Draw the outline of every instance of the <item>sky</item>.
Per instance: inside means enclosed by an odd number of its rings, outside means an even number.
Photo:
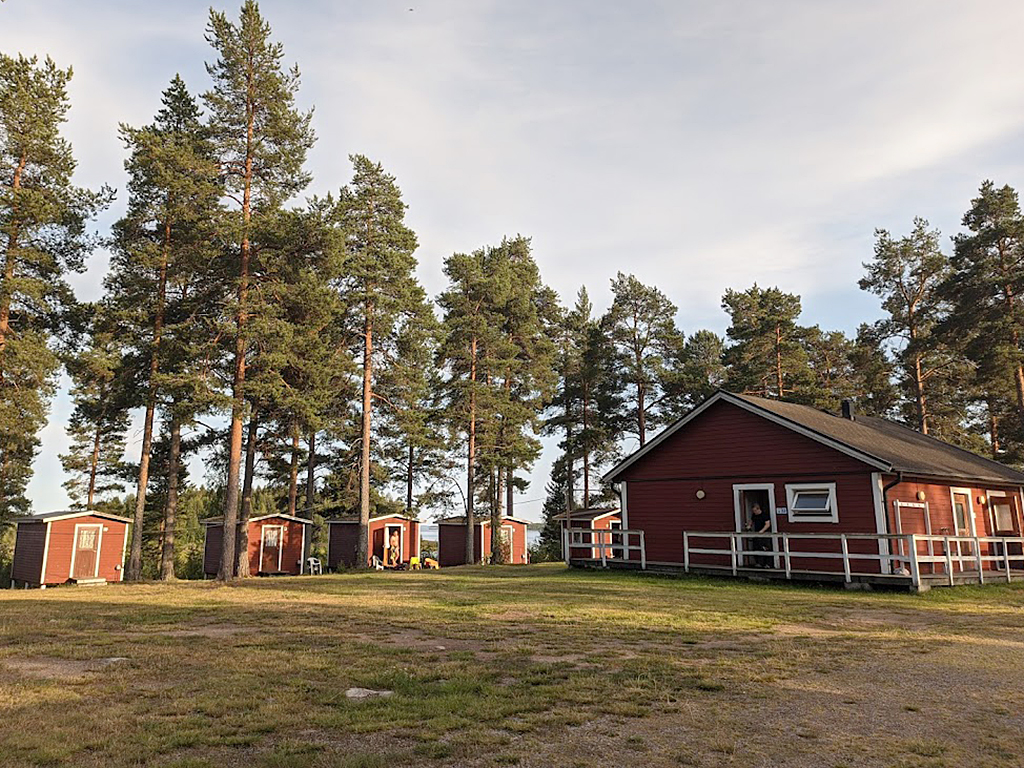
[[[849,331],[879,316],[878,301],[856,287],[879,227],[902,235],[920,215],[951,237],[982,180],[1024,186],[1024,4],[1014,0],[846,0],[565,1],[264,0],[260,7],[302,77],[299,104],[313,109],[318,142],[308,156],[312,195],[338,189],[351,179],[350,153],[365,154],[395,175],[409,206],[407,222],[418,234],[419,278],[432,296],[444,289],[443,259],[518,234],[530,235],[543,278],[570,304],[583,284],[600,312],[610,303],[609,281],[620,270],[659,287],[677,304],[680,329],[725,331],[728,324],[719,302],[725,289],[775,285],[803,297],[803,323]],[[207,2],[161,3],[121,0],[8,0],[0,6],[0,51],[48,56],[74,69],[67,135],[78,157],[77,184],[94,188],[106,182],[120,190],[115,204],[95,224],[105,232],[124,210],[125,172],[117,125],[150,123],[163,89],[178,72],[195,94],[208,90]],[[58,454],[69,444],[63,428],[71,409],[64,382],[53,404],[29,491],[36,512],[67,506]],[[518,515],[537,519],[554,448],[549,442],[516,506]],[[108,256],[101,248],[71,281],[82,300],[98,299]],[[136,418],[128,449],[137,457],[142,435]],[[238,4],[214,6],[237,18]]]

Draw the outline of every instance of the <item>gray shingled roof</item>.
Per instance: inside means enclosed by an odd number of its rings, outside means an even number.
[[[965,480],[975,480],[1019,485],[1024,484],[1024,473],[994,461],[920,433],[908,427],[877,417],[857,415],[851,420],[808,406],[746,395],[732,395],[758,408],[888,463],[893,470],[915,475],[923,475]]]

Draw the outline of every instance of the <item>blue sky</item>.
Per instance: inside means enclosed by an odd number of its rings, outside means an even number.
[[[420,279],[433,295],[443,288],[442,259],[517,233],[530,235],[545,279],[568,303],[584,283],[600,311],[608,305],[608,280],[620,269],[660,287],[678,304],[681,328],[725,330],[719,299],[726,288],[773,284],[803,296],[805,322],[848,331],[878,315],[877,301],[855,287],[878,227],[905,232],[916,214],[952,235],[982,178],[1024,186],[1024,3],[999,0],[966,3],[943,0],[648,2],[417,2],[265,2],[260,6],[304,80],[299,101],[314,108],[318,144],[309,156],[313,194],[339,188],[350,178],[349,153],[364,153],[395,174],[410,206],[408,220],[419,236]],[[148,123],[170,78],[179,71],[195,93],[209,87],[203,64],[213,56],[204,36],[209,4],[52,0],[8,0],[0,6],[0,50],[45,55],[75,69],[68,136],[77,151],[79,184],[126,186],[116,125]],[[69,407],[64,391],[54,403],[30,490],[37,512],[65,505],[59,461]],[[82,299],[96,299],[107,259],[98,251],[74,284]],[[552,450],[547,449],[519,511],[536,517]],[[123,209],[123,193],[97,226],[107,228]],[[140,436],[134,428],[130,441],[137,455]],[[216,6],[234,17],[234,4]]]

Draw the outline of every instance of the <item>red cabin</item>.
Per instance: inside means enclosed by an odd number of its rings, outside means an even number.
[[[372,565],[375,557],[383,567],[395,567],[408,564],[412,558],[420,556],[420,521],[397,515],[373,517],[369,521],[370,546],[366,565]],[[355,519],[329,520],[328,569],[352,568],[356,563],[356,554],[359,531],[359,521]]]
[[[571,547],[569,555],[570,559],[585,558],[600,559],[603,548],[606,557],[621,556],[621,550],[610,548],[620,543],[621,535],[595,532],[600,531],[613,531],[622,529],[622,523],[618,508],[602,507],[598,508],[577,509],[559,516],[563,533],[563,557],[565,557],[564,546],[566,539],[563,532],[573,529],[581,529],[588,532],[582,536],[582,543],[596,543],[604,546],[598,547]]]
[[[248,522],[248,548],[250,572],[251,576],[266,575],[300,575],[305,572],[305,556],[307,540],[310,535],[311,520],[283,514],[277,514],[251,518]],[[206,531],[204,550],[204,573],[208,576],[214,576],[218,573],[221,559],[223,535],[223,521],[219,519],[203,520]]]
[[[461,516],[438,520],[438,559],[441,567],[462,565],[466,564],[465,552],[466,532],[466,518]],[[528,525],[526,521],[510,517],[503,517],[501,521],[501,534],[507,543],[510,554],[509,564],[528,564],[527,534]],[[474,546],[475,562],[489,562],[491,555],[491,522],[489,517],[476,520]]]
[[[623,537],[636,546],[642,532],[644,552],[630,549],[629,560],[645,558],[648,565],[748,575],[756,566],[770,577],[901,583],[926,590],[929,585],[1024,577],[1022,508],[1024,473],[881,418],[856,415],[848,402],[838,415],[808,406],[719,391],[618,465],[604,477],[620,493]],[[754,505],[767,512],[767,530],[760,536],[750,530]]]
[[[100,583],[122,581],[129,519],[97,511],[61,511],[27,517],[13,521],[17,526],[15,547],[12,568],[12,586],[39,587],[69,583]]]

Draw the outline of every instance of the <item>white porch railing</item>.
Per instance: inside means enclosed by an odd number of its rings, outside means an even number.
[[[993,537],[935,536],[916,534],[832,534],[775,532],[757,533],[717,531],[683,531],[683,565],[686,572],[690,571],[693,555],[714,555],[728,558],[733,575],[746,566],[744,558],[772,558],[776,570],[783,570],[788,580],[795,573],[821,573],[805,568],[795,567],[793,563],[812,559],[841,560],[845,582],[851,582],[854,576],[873,576],[895,574],[909,575],[915,588],[922,583],[922,565],[929,564],[934,575],[934,564],[941,563],[949,584],[954,585],[954,564],[958,565],[961,573],[976,570],[979,583],[985,583],[985,563],[1000,563],[1000,569],[990,569],[987,573],[994,577],[1001,572],[1007,582],[1012,580],[1012,563],[1024,563],[1024,537]],[[850,552],[850,542],[876,541],[878,552]],[[795,549],[790,544],[795,541],[832,542],[833,548]],[[693,539],[728,539],[729,547],[693,546]],[[771,543],[769,548],[754,548],[754,539]],[[1020,545],[1022,554],[1010,554],[1010,545]],[[876,564],[869,571],[857,566],[865,561]],[[927,546],[928,554],[918,552],[918,543]],[[942,553],[936,553],[936,544],[941,544]],[[970,544],[967,554],[963,552],[965,543]],[[983,544],[988,554],[982,554]]]
[[[563,532],[563,551],[566,564],[570,562],[572,549],[591,549],[595,559],[599,559],[606,568],[609,559],[631,560],[630,553],[639,551],[641,568],[646,570],[646,558],[645,535],[644,530],[575,528],[565,528]]]

